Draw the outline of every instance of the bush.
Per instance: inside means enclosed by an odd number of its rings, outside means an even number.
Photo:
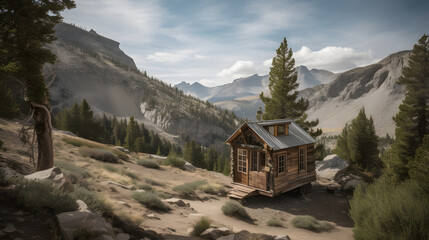
[[[292,224],[294,227],[307,229],[315,232],[319,232],[331,230],[331,229],[335,227],[333,226],[327,222],[323,221],[320,221],[320,222],[313,217],[308,215],[300,215],[302,216],[297,216],[292,219]]]
[[[138,189],[142,189],[146,191],[152,191],[153,189],[150,185],[144,184],[139,184],[138,187]]]
[[[156,161],[147,159],[142,159],[138,161],[138,164],[147,168],[158,169],[160,168],[159,164]]]
[[[116,155],[116,157],[122,160],[127,160],[129,159],[128,155],[124,153],[117,149],[109,147],[103,144],[96,142],[84,139],[71,137],[64,137],[61,139],[65,142],[74,146],[81,147],[94,148],[103,149],[108,151]]]
[[[167,157],[164,162],[165,165],[167,165],[178,168],[182,169],[184,166],[186,162],[175,154],[172,150],[169,155]]]
[[[118,158],[116,158],[116,156],[107,150],[103,149],[81,148],[83,149],[80,149],[81,154],[85,157],[90,157],[103,162],[114,163],[119,163]]]
[[[252,219],[245,209],[244,208],[239,202],[233,200],[229,200],[223,205],[221,209],[224,214],[228,216],[232,216],[240,219],[248,221],[252,221]]]
[[[283,225],[282,221],[274,217],[271,218],[271,219],[267,221],[267,226],[280,227],[284,226]]]
[[[65,170],[69,172],[70,173],[76,174],[82,177],[83,178],[87,178],[91,177],[90,173],[89,173],[81,167],[79,167],[73,164],[68,162],[60,161],[56,160],[54,163],[55,166],[59,166],[60,168]]]
[[[134,180],[140,180],[140,179],[137,174],[134,173],[129,171],[124,170],[123,173],[129,177]]]
[[[162,202],[155,193],[151,192],[136,192],[133,194],[133,198],[139,202],[144,205],[149,209],[153,210],[157,210],[166,212],[170,210],[171,210],[171,208]]]
[[[156,192],[156,194],[159,198],[166,199],[173,197],[171,195],[171,194],[164,192]]]
[[[204,231],[210,227],[211,221],[209,218],[205,217],[201,217],[200,219],[193,224],[193,229],[191,233],[191,236],[200,236]]]
[[[68,193],[63,193],[58,189],[53,186],[50,182],[36,181],[30,181],[23,179],[19,179],[14,181],[15,187],[11,192],[12,196],[16,198],[18,203],[23,205],[24,207],[34,211],[43,210],[53,211],[56,214],[64,212],[72,211],[76,210],[78,206],[76,202],[77,199],[72,195]]]
[[[85,202],[91,212],[95,212],[101,215],[106,218],[110,219],[114,217],[113,207],[109,204],[103,199],[98,196],[95,192],[91,191],[88,190],[82,187],[75,187],[74,196],[75,194],[76,198],[81,200]]]
[[[195,195],[195,190],[199,187],[207,184],[207,182],[202,180],[198,180],[198,181],[191,182],[180,185],[173,187],[173,191],[175,191],[182,195],[183,196],[188,197],[193,197],[191,196]]]
[[[415,181],[409,180],[396,186],[391,180],[386,177],[382,177],[367,187],[365,191],[361,188],[356,189],[353,197],[350,202],[351,207],[350,214],[355,224],[353,231],[355,239],[426,239],[429,235],[428,219],[429,213],[429,198],[427,194],[420,184]]]
[[[163,187],[166,185],[163,183],[152,179],[146,178],[145,177],[145,182],[148,184],[155,186],[159,186]]]
[[[116,174],[119,170],[115,167],[109,164],[105,164],[104,163],[103,168],[110,172],[115,172]]]

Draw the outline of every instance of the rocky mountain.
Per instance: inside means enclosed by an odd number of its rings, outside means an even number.
[[[230,83],[214,87],[208,87],[196,82],[192,84],[184,82],[176,85],[177,88],[181,89],[184,93],[215,103],[232,100],[259,94],[263,91],[268,91],[269,75],[260,76],[255,74],[247,77],[236,79]],[[312,69],[310,72],[306,66],[298,66],[296,70],[298,74],[298,81],[300,84],[300,89],[316,86],[333,80],[336,74],[325,70]]]
[[[396,83],[401,74],[403,66],[407,64],[409,57],[410,51],[402,51],[390,55],[377,63],[364,67],[356,68],[336,75],[335,79],[329,83],[305,89],[300,91],[299,97],[303,97],[309,100],[310,106],[307,112],[309,119],[320,119],[319,127],[323,129],[325,133],[338,134],[347,122],[348,122],[356,116],[360,108],[365,107],[366,113],[373,117],[377,134],[383,137],[386,133],[393,134],[394,130],[394,123],[392,118],[398,111],[398,107],[404,98],[405,88]],[[254,119],[258,108],[264,105],[257,96],[249,96],[249,97],[215,103],[219,107],[233,111],[239,116],[245,118]],[[313,69],[315,74],[320,76],[329,75],[322,71]]]
[[[158,132],[163,136],[178,142],[178,136],[184,137],[190,136],[202,144],[207,144],[218,141],[222,141],[235,130],[238,120],[234,115],[217,109],[212,105],[184,94],[179,89],[171,87],[165,83],[141,73],[135,66],[134,61],[119,48],[119,43],[104,37],[92,30],[86,31],[69,24],[61,23],[56,26],[56,36],[58,40],[48,46],[57,56],[58,60],[55,70],[56,77],[50,88],[51,103],[54,113],[65,107],[72,105],[75,101],[80,102],[84,97],[97,114],[104,113],[121,117],[133,116],[139,121],[144,123],[150,128]]]

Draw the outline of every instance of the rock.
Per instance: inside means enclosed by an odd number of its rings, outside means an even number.
[[[63,192],[74,192],[74,187],[70,180],[68,178],[64,178],[59,181],[55,182],[56,187],[60,189]]]
[[[58,181],[64,178],[64,175],[59,167],[54,167],[52,168],[36,172],[25,176],[26,179],[33,180],[49,180]]]
[[[128,240],[130,239],[130,235],[125,233],[121,233],[117,234],[117,235],[115,240]]]
[[[349,174],[349,175],[351,178],[360,180],[363,179],[359,176],[353,174]]]
[[[73,211],[75,212],[67,212],[56,215],[58,224],[63,237],[66,240],[70,240],[74,239],[76,232],[84,228],[84,229],[88,230],[92,237],[92,239],[115,239],[115,235],[113,231],[112,226],[108,223],[101,217],[95,213]]]
[[[21,217],[18,217],[16,218],[17,222],[22,222],[20,223],[25,222],[25,218]]]
[[[184,170],[192,172],[196,171],[196,167],[194,166],[190,163],[189,162],[185,162],[185,165],[183,167]]]
[[[238,239],[240,238],[236,238],[236,234],[230,234],[232,235],[223,236],[216,239],[219,240],[233,240]]]
[[[145,190],[141,189],[137,189],[136,192],[145,192]]]
[[[126,186],[116,182],[112,181],[109,180],[108,183],[109,184],[115,185],[125,189],[130,190],[134,187],[130,186]]]
[[[341,170],[349,166],[349,164],[344,160],[339,157],[335,154],[332,154],[327,156],[322,160],[324,161],[317,161],[315,162],[317,175],[322,177],[325,178],[332,179],[334,178],[336,173]]]
[[[326,192],[330,194],[334,194],[335,193],[335,189],[331,187],[327,187],[326,190]]]
[[[352,191],[360,185],[363,185],[361,186],[366,187],[367,183],[362,180],[357,179],[353,179],[349,181],[344,185],[344,189],[348,190],[352,190]]]
[[[276,240],[290,240],[290,237],[287,235],[280,235],[278,236],[277,236],[273,239]]]
[[[152,213],[145,216],[150,219],[155,219],[160,220],[160,218],[156,217],[155,214]]]
[[[18,216],[23,216],[24,214],[25,213],[21,210],[18,211],[14,213],[13,214],[13,215]]]
[[[16,230],[13,224],[9,223],[2,231],[6,233],[11,233],[16,231]]]
[[[91,212],[88,209],[88,208],[87,204],[83,201],[79,199],[77,200],[76,201],[77,205],[78,203],[78,212]]]
[[[170,204],[174,204],[180,207],[183,207],[188,205],[182,200],[177,198],[171,198],[162,200],[163,201]]]
[[[230,229],[224,227],[222,228],[213,228],[211,227],[207,229],[202,233],[200,234],[200,238],[201,237],[209,239],[217,239],[223,236],[226,236],[231,234],[231,233]]]

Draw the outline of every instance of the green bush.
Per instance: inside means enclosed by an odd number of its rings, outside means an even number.
[[[113,154],[109,151],[105,149],[100,149],[86,148],[82,148],[78,151],[85,157],[90,157],[99,161],[111,163],[119,163],[118,158]]]
[[[151,192],[136,192],[133,194],[133,198],[139,202],[144,205],[149,209],[162,211],[166,212],[171,210],[171,208],[162,202],[155,193]]]
[[[143,180],[148,184],[155,186],[159,186],[163,187],[166,185],[163,183],[152,179],[146,178]]]
[[[140,184],[136,187],[138,187],[138,189],[142,189],[146,191],[152,191],[153,189],[150,185],[144,184]]]
[[[164,192],[156,192],[156,194],[159,198],[166,199],[173,197],[171,195],[171,194]]]
[[[74,196],[75,194],[76,198],[81,200],[85,202],[91,212],[95,212],[101,215],[106,218],[113,218],[114,214],[112,206],[109,204],[103,199],[98,196],[94,191],[90,191],[82,187],[75,187]]]
[[[195,195],[195,190],[199,187],[207,184],[207,181],[200,180],[192,182],[186,183],[173,187],[173,191],[175,191],[182,195],[186,197],[190,197],[194,195]]]
[[[280,219],[273,217],[271,219],[267,221],[267,226],[280,227],[284,226],[283,225],[282,221]]]
[[[429,233],[428,221],[429,211],[429,200],[428,193],[424,190],[420,184],[415,181],[409,180],[396,186],[391,180],[386,177],[382,177],[367,187],[364,192],[360,187],[356,189],[353,197],[350,202],[351,207],[350,214],[355,224],[353,231],[355,239],[428,239]]]
[[[140,180],[140,179],[136,173],[135,175],[135,173],[125,170],[122,172],[129,177],[134,180]]]
[[[91,177],[90,173],[89,173],[81,167],[79,167],[71,163],[63,161],[58,161],[57,159],[54,163],[54,165],[59,167],[71,173],[78,175],[83,178],[87,178]]]
[[[313,217],[308,215],[300,215],[302,216],[297,216],[293,218],[291,222],[294,227],[307,229],[315,232],[319,232],[331,230],[331,229],[335,227],[333,226],[327,222],[323,221],[319,221]]]
[[[239,202],[233,200],[229,200],[223,205],[221,209],[224,214],[228,216],[232,216],[240,219],[248,221],[250,220],[251,221],[252,219],[245,209],[244,208]]]
[[[71,137],[64,137],[61,139],[65,142],[74,146],[81,147],[94,148],[103,149],[115,154],[116,157],[122,160],[127,160],[129,159],[128,155],[124,153],[117,149],[109,147],[103,144],[96,142],[84,139]]]
[[[159,164],[156,161],[147,159],[142,159],[138,161],[138,164],[147,168],[158,169],[160,168]]]
[[[24,207],[34,211],[43,210],[53,211],[55,214],[65,212],[72,211],[76,210],[78,206],[76,202],[77,198],[68,193],[63,193],[58,189],[53,186],[50,182],[38,181],[31,181],[23,179],[14,180],[15,188],[11,191],[12,196],[16,198],[18,203],[23,205]]]
[[[178,168],[182,169],[184,166],[186,162],[181,158],[176,155],[177,154],[172,151],[170,153],[164,161],[164,164],[167,165]]]
[[[204,231],[210,227],[211,221],[209,218],[205,217],[201,217],[200,219],[193,224],[193,229],[191,233],[191,236],[200,236]]]
[[[109,164],[105,164],[104,163],[103,168],[110,172],[117,172],[115,173],[119,172],[118,168],[115,167]]]

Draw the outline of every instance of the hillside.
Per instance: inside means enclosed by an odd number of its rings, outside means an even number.
[[[335,79],[329,83],[305,89],[300,91],[299,97],[303,97],[309,100],[310,106],[307,112],[310,119],[319,119],[320,122],[318,127],[322,128],[325,133],[334,134],[338,134],[347,122],[354,118],[360,108],[365,107],[367,114],[373,116],[377,134],[383,136],[388,132],[391,136],[394,131],[394,124],[392,118],[398,111],[398,107],[404,97],[405,88],[396,84],[396,83],[401,74],[402,67],[407,64],[409,56],[409,51],[402,51],[390,55],[377,63],[364,67],[356,68],[336,75]],[[264,106],[257,95],[230,101],[226,101],[215,103],[219,107],[233,111],[240,117],[245,118],[254,119],[259,106]],[[317,70],[313,71],[322,75],[325,74]]]
[[[119,117],[125,117],[134,116],[138,121],[143,122],[150,128],[173,141],[178,142],[178,136],[184,138],[188,136],[205,145],[218,141],[224,141],[228,135],[232,133],[238,123],[238,119],[230,113],[216,109],[212,105],[186,95],[181,91],[166,84],[152,77],[149,77],[137,70],[132,59],[120,50],[119,43],[99,35],[94,31],[86,31],[66,23],[56,25],[56,36],[58,40],[48,46],[58,58],[56,69],[56,77],[50,88],[51,102],[54,114],[61,109],[85,98],[97,114],[105,113]]]

